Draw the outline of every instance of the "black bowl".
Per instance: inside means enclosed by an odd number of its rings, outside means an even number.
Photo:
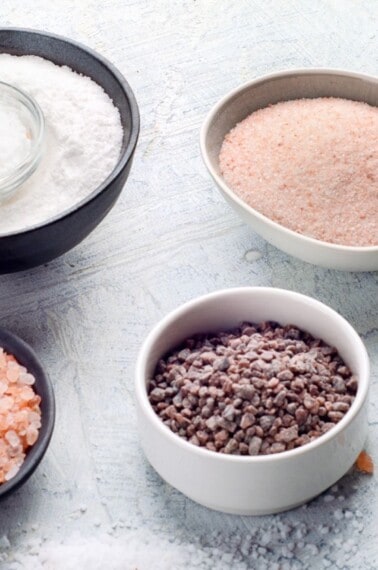
[[[53,431],[55,419],[55,403],[52,385],[42,366],[32,348],[17,336],[0,327],[0,345],[6,352],[14,355],[18,362],[26,368],[35,378],[34,390],[41,398],[41,427],[39,432],[39,436],[36,442],[26,453],[26,457],[18,473],[10,480],[0,485],[0,499],[1,499],[18,489],[32,474],[42,459],[48,447]]]
[[[24,270],[47,262],[61,255],[82,241],[99,223],[111,209],[119,195],[128,177],[139,133],[139,113],[137,103],[129,84],[117,69],[103,57],[80,44],[63,37],[39,31],[13,28],[0,28],[0,53],[7,53],[15,55],[38,55],[59,65],[66,65],[74,70],[91,78],[105,90],[119,110],[124,133],[120,157],[116,166],[103,183],[86,198],[73,207],[53,218],[26,230],[0,236],[0,274]]]

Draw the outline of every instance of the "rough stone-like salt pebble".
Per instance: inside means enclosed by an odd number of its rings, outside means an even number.
[[[258,324],[242,323],[238,328],[193,336],[161,358],[149,383],[149,398],[153,408],[166,426],[179,436],[197,446],[202,446],[209,450],[227,454],[250,455],[279,453],[302,446],[319,437],[334,426],[348,410],[356,394],[347,388],[352,374],[334,348],[291,325],[282,326],[272,322],[263,322]],[[343,390],[334,388],[334,379],[340,377]],[[344,403],[343,411],[334,412],[334,405]],[[217,361],[228,362],[220,368]],[[212,365],[207,364],[212,353]],[[344,377],[337,375],[340,368]]]
[[[0,484],[13,478],[19,470],[24,460],[27,449],[37,441],[41,422],[40,398],[31,387],[34,382],[34,378],[24,367],[19,364],[13,355],[8,354],[0,347]]]
[[[378,161],[378,109],[364,103],[335,98],[317,98],[282,102],[257,111],[241,122],[225,136],[219,158],[221,171],[227,183],[242,200],[269,218],[296,232],[332,243],[354,246],[367,246],[378,245],[378,204],[377,183]]]

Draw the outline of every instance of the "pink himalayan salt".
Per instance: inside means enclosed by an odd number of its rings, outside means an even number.
[[[26,369],[18,363],[14,356],[5,352],[0,347],[0,484],[15,476],[24,461],[26,450],[37,441],[41,422],[40,398],[31,387],[35,379]]]
[[[378,246],[378,108],[359,102],[335,98],[317,98],[282,102],[254,112],[229,132],[224,139],[219,158],[221,172],[228,185],[246,203],[269,218],[296,232],[332,243],[353,246]]]

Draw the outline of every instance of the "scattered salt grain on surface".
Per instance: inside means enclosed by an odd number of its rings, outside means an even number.
[[[251,263],[258,260],[262,257],[262,253],[259,251],[254,250],[250,250],[246,252],[244,258],[245,256],[246,261],[251,262]]]
[[[145,530],[129,532],[124,540],[115,538],[106,534],[90,538],[77,536],[64,543],[55,541],[46,542],[40,541],[25,553],[14,553],[7,560],[4,566],[0,565],[1,570],[46,570],[46,568],[56,570],[118,570],[166,570],[171,569],[180,570],[197,568],[207,570],[214,568],[220,557],[215,550],[210,549],[206,552],[198,545],[174,543],[164,538],[156,536]],[[223,553],[226,565],[232,563],[233,555]],[[236,567],[241,570],[247,570],[247,565],[240,564]]]
[[[249,205],[269,218],[296,232],[328,242],[353,246],[367,246],[378,245],[378,202],[377,183],[378,161],[378,109],[364,103],[335,98],[317,98],[282,102],[257,111],[242,121],[226,135],[219,157],[221,171],[226,181],[236,194]]]
[[[342,510],[338,509],[336,509],[333,514],[333,516],[334,516],[336,520],[341,520],[343,517],[344,516]]]

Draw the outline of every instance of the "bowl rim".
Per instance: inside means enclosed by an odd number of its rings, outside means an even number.
[[[217,113],[231,101],[236,96],[244,90],[254,86],[260,84],[276,79],[301,75],[332,75],[365,80],[378,85],[378,77],[372,75],[359,73],[341,69],[333,68],[323,68],[310,68],[286,69],[263,75],[248,81],[234,88],[223,96],[211,109],[206,116],[202,124],[200,132],[200,148],[203,162],[214,180],[226,195],[234,202],[246,212],[277,231],[280,231],[291,238],[295,238],[303,240],[307,244],[324,248],[335,252],[364,253],[369,253],[378,252],[378,245],[368,246],[349,246],[325,241],[301,234],[282,225],[259,212],[250,206],[240,198],[239,198],[222,177],[217,174],[211,163],[207,150],[206,141],[209,129]]]
[[[55,400],[53,388],[51,382],[40,361],[32,347],[17,335],[0,326],[0,346],[7,352],[12,353],[21,365],[25,359],[31,362],[35,381],[33,388],[37,394],[43,391],[43,403],[45,410],[42,414],[42,425],[36,443],[27,450],[25,459],[16,475],[6,482],[0,484],[0,500],[1,500],[17,489],[30,477],[41,461],[47,450],[53,433],[55,422]],[[32,368],[29,365],[28,371]]]
[[[197,297],[181,305],[169,313],[158,322],[149,333],[142,345],[137,358],[134,388],[136,399],[141,411],[159,432],[161,436],[169,439],[171,443],[182,448],[186,452],[195,454],[200,457],[232,463],[251,464],[261,464],[279,461],[285,461],[306,454],[328,442],[335,439],[347,427],[360,411],[366,400],[369,388],[370,363],[367,351],[359,335],[349,322],[336,311],[327,305],[309,296],[289,290],[271,287],[233,287],[219,290]],[[269,455],[245,456],[224,454],[191,444],[173,432],[166,426],[154,411],[149,401],[146,388],[147,384],[145,369],[150,354],[156,342],[168,326],[182,318],[194,308],[214,300],[222,301],[226,297],[233,297],[247,292],[251,295],[270,295],[283,298],[289,297],[300,304],[310,304],[323,315],[323,319],[330,315],[337,322],[338,326],[348,330],[361,354],[362,362],[357,393],[351,407],[342,419],[330,430],[313,441],[295,449]]]
[[[109,60],[92,49],[81,43],[65,36],[31,28],[15,27],[0,27],[0,54],[6,54],[10,52],[3,51],[1,43],[1,33],[6,33],[29,34],[47,37],[61,42],[70,44],[83,51],[88,55],[98,61],[113,75],[120,85],[126,96],[130,109],[131,124],[129,141],[124,151],[122,151],[113,169],[108,175],[91,193],[69,208],[58,214],[49,218],[43,222],[28,226],[27,228],[6,233],[0,233],[0,239],[4,239],[27,234],[53,225],[57,222],[63,219],[68,218],[75,213],[97,198],[121,173],[133,156],[139,136],[140,126],[140,117],[138,105],[133,90],[123,75]],[[111,95],[104,90],[112,101],[113,105],[118,109],[117,105],[113,101]],[[50,59],[48,60],[60,67],[65,64],[56,64]],[[25,52],[25,56],[30,55]]]

